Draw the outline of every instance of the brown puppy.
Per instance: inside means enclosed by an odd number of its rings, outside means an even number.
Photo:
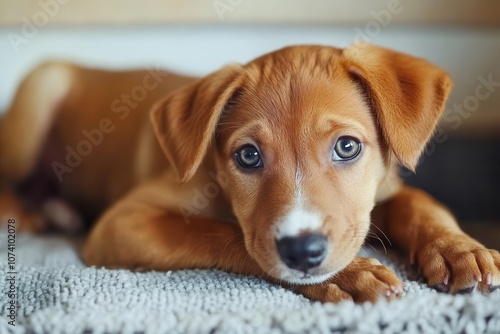
[[[144,71],[116,73],[85,69],[67,64],[53,63],[40,67],[25,79],[0,127],[0,176],[7,190],[32,175],[36,165],[51,166],[58,193],[89,217],[105,211],[91,232],[82,255],[87,264],[119,268],[166,270],[193,268],[217,268],[247,275],[256,275],[284,285],[314,300],[328,301],[352,299],[358,302],[399,295],[403,285],[393,272],[375,260],[356,257],[370,228],[371,219],[420,267],[430,286],[453,293],[473,290],[490,291],[500,285],[500,255],[462,233],[450,212],[423,192],[401,185],[397,172],[398,163],[413,170],[438,121],[452,84],[447,74],[426,61],[386,49],[366,44],[343,49],[317,46],[290,47],[266,55],[243,66],[232,65],[198,80],[159,72]],[[51,146],[53,160],[39,159],[39,153]],[[147,117],[151,109],[152,127]],[[3,196],[12,196],[6,189]]]

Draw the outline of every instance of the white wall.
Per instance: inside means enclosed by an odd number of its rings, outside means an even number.
[[[365,26],[253,26],[237,25],[233,26],[155,26],[76,28],[42,28],[30,38],[25,39],[26,44],[19,44],[17,52],[9,40],[15,34],[22,36],[21,28],[0,28],[0,110],[5,110],[20,79],[32,67],[45,59],[56,58],[71,60],[85,65],[118,68],[153,66],[157,65],[180,72],[203,75],[229,62],[245,62],[268,51],[290,44],[318,43],[341,46],[349,45],[365,31]],[[500,82],[500,28],[430,27],[414,27],[390,25],[377,31],[367,30],[372,42],[427,58],[450,72],[455,82],[454,92],[449,106],[461,102],[476,90],[479,75],[486,78],[491,74],[496,82]],[[478,113],[500,113],[500,88],[496,88],[491,97],[482,101]]]

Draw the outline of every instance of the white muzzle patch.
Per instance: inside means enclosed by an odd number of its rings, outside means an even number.
[[[277,240],[278,240],[284,237],[293,237],[298,235],[305,231],[314,231],[320,229],[322,225],[322,221],[321,216],[317,213],[306,210],[301,204],[297,206],[293,207],[291,211],[283,217],[283,219],[277,223],[275,236]]]
[[[300,170],[297,170],[296,177],[296,191],[294,205],[290,211],[280,220],[276,223],[275,238],[278,240],[284,237],[292,237],[297,236],[304,231],[312,231],[319,230],[323,224],[322,217],[319,213],[306,209],[304,197],[302,190],[302,176]]]

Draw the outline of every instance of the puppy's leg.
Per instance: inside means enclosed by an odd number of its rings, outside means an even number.
[[[400,296],[403,291],[403,284],[393,271],[387,267],[381,264],[378,260],[371,258],[356,257],[349,265],[326,282],[318,285],[297,286],[293,286],[292,290],[296,291],[311,299],[326,302],[338,302],[344,300],[352,300],[357,303],[361,303],[367,301],[374,302],[382,297],[391,300]]]
[[[4,221],[3,217],[15,218],[18,230],[34,232],[41,232],[47,227],[41,213],[27,210],[20,199],[16,197],[14,190],[18,185],[32,176],[42,153],[43,145],[46,144],[47,138],[55,117],[71,88],[71,68],[61,63],[45,63],[33,70],[21,83],[8,110],[0,121],[0,215]]]
[[[403,187],[397,195],[381,207],[384,217],[382,224],[390,240],[409,253],[411,262],[417,262],[429,285],[439,290],[454,293],[462,293],[471,291],[475,288],[484,292],[492,291],[500,287],[500,255],[498,251],[488,249],[462,231],[449,211],[423,191],[409,187]]]
[[[71,87],[71,70],[68,66],[58,63],[47,63],[40,66],[30,73],[21,83],[10,107],[0,122],[0,185],[22,181],[31,173],[37,162],[42,146],[45,142],[54,118]]]
[[[36,212],[28,212],[18,198],[7,190],[0,190],[0,228],[6,228],[8,223],[9,219],[14,219],[16,223],[16,231],[26,231],[34,233],[38,233],[44,230],[43,218]]]
[[[271,282],[281,284],[311,299],[327,302],[337,302],[343,300],[353,300],[357,302],[376,299],[381,296],[390,298],[402,290],[400,281],[392,271],[373,259],[356,258],[352,263],[330,280],[318,285],[294,286],[271,277],[263,271],[255,260],[251,258],[246,249],[242,230],[235,224],[197,217],[191,217],[188,225],[181,216],[169,212],[154,203],[155,193],[148,193],[147,188],[145,192],[139,191],[118,203],[107,212],[94,227],[83,249],[83,258],[87,264],[115,268],[126,268],[138,270],[171,270],[195,268],[216,268],[234,273],[261,277]]]
[[[83,249],[83,259],[87,264],[115,268],[125,268],[137,270],[168,270],[198,268],[217,268],[247,275],[265,276],[263,270],[248,256],[244,244],[242,232],[237,225],[210,219],[195,217],[190,217],[189,224],[179,215],[172,213],[152,204],[133,199],[125,199],[114,206],[97,222],[90,234]]]

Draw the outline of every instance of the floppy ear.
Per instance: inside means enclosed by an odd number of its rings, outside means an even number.
[[[452,84],[451,80],[446,72],[422,59],[373,45],[365,43],[352,46],[344,50],[345,62],[348,71],[355,81],[361,85],[376,116],[383,138],[392,150],[400,163],[409,169],[415,171],[418,160],[433,132],[441,115]]]
[[[162,149],[173,166],[182,182],[189,180],[194,174],[202,161],[212,140],[219,118],[226,104],[239,86],[241,79],[242,66],[232,65],[224,68],[175,91],[153,106],[150,116],[158,140]]]

